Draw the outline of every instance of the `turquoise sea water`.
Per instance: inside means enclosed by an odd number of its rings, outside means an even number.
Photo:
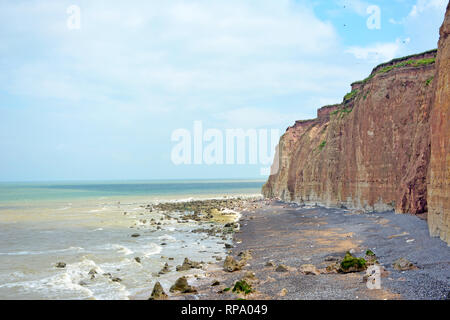
[[[175,269],[187,257],[195,261],[215,263],[215,257],[225,258],[226,252],[224,243],[232,241],[230,237],[210,236],[204,233],[193,233],[193,229],[215,227],[215,223],[177,220],[182,213],[170,213],[174,218],[169,220],[156,210],[150,212],[145,209],[148,204],[169,201],[231,197],[251,198],[260,195],[263,181],[253,180],[201,180],[195,181],[149,181],[22,183],[0,183],[0,300],[5,299],[147,299],[155,282],[159,281],[167,291],[180,275]],[[172,271],[163,275],[157,274],[169,262]],[[192,272],[187,271],[182,274],[190,277],[191,281],[195,281]],[[67,263],[66,268],[55,268],[58,262]],[[120,278],[122,282],[114,282],[108,275]],[[151,224],[151,219],[159,222],[158,228]],[[136,232],[141,235],[137,238],[130,236]],[[140,257],[140,263],[136,262],[135,257]],[[90,276],[94,269],[96,277]]]
[[[100,181],[94,182],[43,182],[21,183],[0,183],[0,206],[10,203],[25,203],[36,201],[65,201],[85,199],[108,198],[146,197],[155,198],[159,197],[168,198],[176,198],[179,196],[192,196],[254,194],[260,193],[264,181],[260,180],[196,180],[174,181],[112,181],[104,182]]]

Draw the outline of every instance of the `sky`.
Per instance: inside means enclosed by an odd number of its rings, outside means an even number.
[[[277,130],[281,134],[297,120],[315,118],[317,110],[322,106],[341,102],[353,82],[367,77],[376,65],[391,59],[436,48],[439,30],[448,0],[314,0],[310,1],[294,0],[135,0],[131,2],[98,0],[15,0],[0,0],[0,181],[199,179],[232,178],[263,178],[260,163],[228,164],[175,164],[172,155],[174,148],[181,140],[173,141],[173,135],[179,128],[191,133],[194,141],[194,121],[201,121],[204,130],[213,129],[225,135],[226,129]]]

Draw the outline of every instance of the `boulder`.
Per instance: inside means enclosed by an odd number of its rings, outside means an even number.
[[[160,282],[157,282],[154,286],[151,296],[149,299],[150,300],[164,300],[168,298],[168,296],[164,291],[162,286],[161,286]]]
[[[267,261],[269,262],[266,262],[265,266],[268,267],[275,267],[275,263],[271,260]]]
[[[185,258],[183,264],[179,266],[176,267],[176,270],[179,271],[186,271],[192,269],[201,269],[202,267],[201,263],[189,260],[188,258]]]
[[[340,263],[339,261],[335,261],[335,262],[328,264],[324,271],[322,272],[329,273],[338,273],[340,269]]]
[[[417,269],[417,267],[411,262],[404,258],[399,258],[401,259],[396,260],[393,264],[394,269],[401,271],[404,271],[408,270]]]
[[[159,275],[162,275],[170,272],[170,265],[169,267],[168,263],[166,263],[163,268],[159,273]]]
[[[238,255],[238,256],[241,260],[242,263],[247,261],[251,259],[252,259],[251,251],[249,250],[245,250],[247,251],[240,252]]]
[[[224,262],[224,270],[228,272],[232,272],[241,270],[241,266],[233,257],[229,256],[227,256]]]
[[[289,271],[288,267],[282,264],[281,264],[274,270],[277,272],[287,272]]]
[[[365,259],[363,258],[359,258],[355,257],[349,252],[347,252],[344,258],[341,262],[340,265],[339,272],[344,273],[359,272],[363,271],[367,269],[367,263]]]
[[[237,294],[242,294],[246,295],[250,294],[255,291],[252,288],[251,284],[247,283],[246,280],[242,279],[244,280],[237,281],[234,286],[232,290],[232,292],[236,293]]]
[[[244,280],[249,283],[253,283],[254,282],[257,280],[255,273],[251,272],[252,271],[247,271],[244,276],[243,279]]]
[[[300,272],[306,275],[319,275],[320,273],[320,272],[314,265],[310,264],[305,264],[300,267]]]
[[[190,293],[196,293],[197,291],[195,288],[189,285],[186,277],[180,277],[170,289],[170,292]]]

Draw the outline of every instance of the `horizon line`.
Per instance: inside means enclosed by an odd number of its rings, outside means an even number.
[[[267,181],[268,177],[263,178],[255,177],[248,177],[244,178],[172,178],[150,179],[65,179],[43,180],[0,180],[0,184],[5,183],[58,183],[69,182],[73,183],[80,182],[162,182],[173,181],[171,182],[182,181],[199,181],[197,182],[206,181],[242,181],[246,180],[259,181]]]

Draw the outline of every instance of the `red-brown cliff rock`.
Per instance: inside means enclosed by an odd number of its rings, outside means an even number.
[[[289,128],[280,141],[277,156],[279,166],[263,188],[263,194],[267,197],[277,197],[287,201],[310,203],[320,203],[331,206],[342,206],[372,210],[385,210],[394,208],[398,212],[421,213],[427,211],[427,177],[430,154],[429,118],[434,94],[432,82],[435,72],[434,59],[437,51],[431,51],[426,53],[395,60],[375,68],[370,77],[364,81],[352,85],[353,92],[346,96],[342,104],[319,109],[317,120],[297,121],[294,126]]]
[[[450,92],[449,88],[450,76],[450,3],[440,32],[439,49],[394,60],[376,67],[367,79],[352,84],[352,92],[345,97],[342,104],[324,107],[318,111],[318,119],[298,121],[281,137],[271,174],[262,191],[266,197],[304,203],[320,204],[378,211],[393,209],[397,212],[417,214],[427,212],[430,232],[433,236],[439,236],[450,245]]]
[[[430,122],[431,124],[431,149],[430,170],[428,190],[428,197],[429,209],[428,218],[430,231],[433,236],[439,236],[450,245],[450,140],[450,90],[449,86],[450,66],[450,3],[447,8],[446,16],[443,24],[440,30],[440,37],[437,60],[437,73],[435,81],[435,94],[433,108]]]

